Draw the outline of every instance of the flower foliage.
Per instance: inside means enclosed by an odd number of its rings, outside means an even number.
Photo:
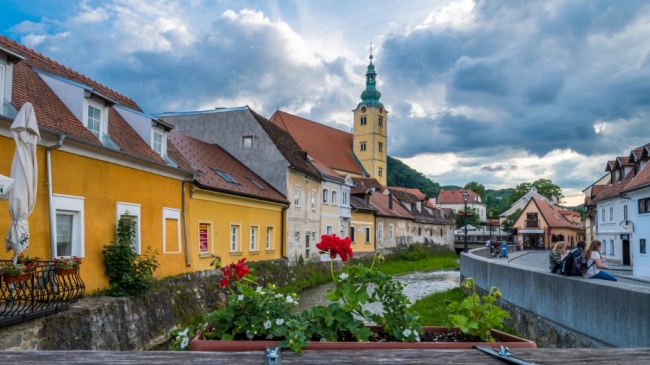
[[[333,261],[338,255],[343,262],[347,262],[349,257],[353,257],[353,252],[351,248],[351,241],[349,237],[344,238],[342,239],[335,234],[330,235],[322,235],[320,243],[316,244],[316,248],[320,250],[323,253],[328,253]]]
[[[54,259],[54,266],[58,268],[64,269],[71,268],[77,268],[81,265],[82,261],[81,259],[75,256],[69,257],[63,257],[63,256]]]
[[[16,275],[26,273],[30,273],[34,271],[35,271],[37,263],[33,261],[32,262],[25,264],[18,263],[14,265],[10,265],[4,266],[1,268],[3,272],[9,275]]]
[[[276,285],[259,286],[243,259],[220,269],[223,276],[221,285],[230,289],[231,293],[225,306],[207,315],[207,323],[202,333],[204,339],[237,340],[255,340],[278,339],[281,347],[287,347],[298,353],[312,340],[335,341],[341,336],[366,342],[373,333],[366,326],[364,322],[374,322],[400,341],[419,341],[420,326],[417,321],[418,315],[409,309],[410,302],[402,292],[403,285],[375,268],[375,263],[384,259],[377,253],[370,268],[360,264],[347,266],[336,276],[333,264],[335,258],[339,256],[344,263],[353,256],[349,238],[342,239],[334,235],[324,235],[316,247],[331,257],[330,267],[334,288],[328,291],[326,298],[332,303],[326,306],[316,306],[296,314],[291,311],[297,304],[298,295],[279,293]],[[374,314],[362,308],[365,303],[382,302],[384,314]]]
[[[452,302],[448,307],[451,313],[448,317],[448,327],[454,326],[459,327],[461,331],[475,338],[479,338],[483,341],[490,342],[495,342],[491,334],[491,329],[502,329],[504,319],[510,318],[509,314],[498,306],[493,304],[497,299],[501,298],[501,293],[498,288],[492,287],[487,295],[480,298],[476,292],[475,282],[473,278],[466,278],[461,285],[461,289],[466,291],[471,290],[471,294],[461,302]]]

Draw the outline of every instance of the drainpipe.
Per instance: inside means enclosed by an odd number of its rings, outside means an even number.
[[[51,256],[54,260],[56,249],[57,249],[56,244],[55,230],[54,226],[56,219],[55,214],[55,210],[53,204],[52,180],[51,167],[51,151],[60,149],[66,136],[64,135],[59,135],[57,145],[51,146],[46,149],[46,161],[48,193],[49,215],[50,243]]]
[[[282,216],[281,223],[281,257],[288,260],[288,256],[285,255],[286,235],[285,229],[286,229],[285,225],[286,217],[286,212],[289,207],[290,206],[286,205],[282,208],[281,215]]]
[[[189,267],[190,265],[190,261],[188,243],[187,223],[186,212],[186,196],[185,183],[186,182],[182,181],[182,208],[183,220],[184,240],[185,256],[186,266]]]

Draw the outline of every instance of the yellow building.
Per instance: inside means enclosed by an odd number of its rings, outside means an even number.
[[[185,184],[189,193],[187,218],[189,242],[189,253],[195,270],[210,270],[210,264],[216,256],[220,257],[223,265],[245,258],[250,261],[281,259],[286,245],[284,231],[284,216],[290,202],[272,186],[220,147],[172,131],[169,135],[169,140],[194,167],[200,171],[192,184]]]
[[[13,58],[12,68],[4,67],[1,88],[12,90],[4,96],[16,110],[28,101],[33,104],[42,138],[37,149],[39,167],[36,206],[28,220],[30,227],[30,246],[26,253],[37,256],[47,261],[59,256],[77,256],[83,259],[80,274],[89,292],[108,287],[101,250],[115,239],[117,221],[128,213],[137,223],[136,251],[141,252],[150,247],[158,252],[159,269],[155,272],[156,276],[168,276],[190,271],[182,228],[183,202],[182,181],[190,181],[195,171],[166,140],[170,125],[143,114],[132,100],[4,37],[0,37],[0,54],[5,50],[21,55]],[[0,146],[3,156],[12,156],[15,144],[7,132],[14,116],[4,110],[0,119]],[[10,222],[7,201],[0,203],[0,231],[7,232]],[[0,174],[9,175],[11,158],[2,158],[0,162]],[[0,254],[0,259],[10,259],[13,252]]]
[[[375,214],[377,211],[368,201],[361,197],[351,196],[350,203],[352,207],[352,217],[350,223],[348,238],[349,236],[353,243],[352,248],[355,256],[372,255],[375,251]],[[365,195],[366,199],[370,195]]]
[[[517,231],[517,242],[525,249],[552,249],[556,242],[562,241],[566,242],[569,247],[575,247],[578,241],[585,239],[585,233],[584,226],[581,222],[580,214],[560,207],[553,203],[538,198],[532,197],[523,209],[518,219],[514,222],[513,226]]]

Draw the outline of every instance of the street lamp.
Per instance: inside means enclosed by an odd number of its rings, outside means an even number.
[[[513,233],[512,235],[513,229],[512,224],[514,223],[513,220],[510,219],[506,220],[506,221],[508,225],[508,229],[510,241],[512,244],[513,238]]]
[[[464,208],[464,226],[465,224],[464,233],[464,252],[467,253],[468,251],[467,230],[467,203],[469,196],[469,194],[465,190],[463,194]]]

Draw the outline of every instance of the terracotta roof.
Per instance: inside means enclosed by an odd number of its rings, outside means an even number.
[[[286,197],[279,192],[264,180],[218,145],[208,143],[173,131],[168,134],[168,139],[183,157],[190,161],[199,172],[194,181],[202,187],[212,190],[288,204]],[[227,182],[217,171],[226,172],[236,183]]]
[[[442,189],[440,192],[436,202],[437,205],[442,204],[464,204],[463,195],[464,192],[467,191],[469,196],[467,202],[468,204],[475,203],[479,202],[474,200],[479,196],[474,192],[468,189],[464,189],[446,190]]]
[[[381,191],[384,187],[377,179],[370,177],[366,178],[356,177],[351,177],[355,185],[355,187],[351,189],[351,194],[356,194],[363,193],[369,189],[377,190]]]
[[[311,157],[311,162],[316,169],[318,170],[323,177],[327,177],[331,179],[339,180],[342,182],[345,178],[339,174],[328,166],[320,161],[316,158],[309,156],[310,159]]]
[[[353,134],[278,110],[271,116],[270,121],[276,125],[290,133],[303,150],[332,168],[360,175],[364,174],[364,169],[354,156],[353,149]]]
[[[540,213],[543,217],[549,227],[556,228],[560,228],[564,227],[569,228],[574,228],[578,229],[578,224],[572,222],[564,216],[563,212],[566,210],[558,206],[537,198],[532,197],[528,204],[535,204],[538,208]]]
[[[608,172],[616,168],[616,160],[610,160],[612,161],[608,161],[607,164],[605,171]]]
[[[650,186],[650,163],[646,163],[644,167],[633,177],[632,177],[627,185],[620,192],[633,190],[648,186]],[[628,175],[632,175],[631,173]]]
[[[394,200],[392,204],[392,209],[389,208],[390,195],[380,194],[371,194],[369,198],[371,205],[378,210],[377,215],[381,216],[414,220],[414,218],[403,206]]]
[[[399,190],[405,192],[412,194],[416,196],[418,200],[422,201],[428,198],[427,197],[427,196],[418,189],[417,188],[413,188],[393,187],[388,187],[390,190],[395,191]]]
[[[131,99],[32,50],[10,40],[4,36],[0,36],[0,45],[22,55],[26,58],[16,63],[13,68],[12,103],[19,110],[27,101],[33,104],[39,128],[71,137],[92,144],[99,146],[103,145],[96,136],[82,124],[37,73],[34,68],[48,72],[54,76],[63,78],[89,87],[107,97],[134,110],[140,111],[139,107]],[[122,117],[114,108],[110,105],[107,130],[111,139],[119,148],[119,153],[131,156],[158,164],[168,166],[168,163],[149,146]],[[193,172],[191,167],[173,148],[167,152],[179,168],[188,172]]]
[[[354,196],[350,196],[350,203],[352,207],[358,210],[369,211],[378,211],[372,205],[368,204],[366,204],[364,199],[360,197]]]
[[[640,160],[642,156],[643,151],[645,147],[646,146],[641,146],[632,150],[629,156],[628,157],[628,162],[634,162]]]
[[[592,200],[594,201],[598,201],[615,197],[617,196],[628,187],[628,185],[634,177],[632,171],[625,176],[624,181],[617,180],[613,183],[609,182],[608,184],[604,185],[602,189]]]
[[[633,162],[629,162],[629,156],[625,156],[623,157],[617,157],[616,160],[616,165],[617,167],[626,166],[634,166],[634,164]]]
[[[307,158],[307,155],[292,136],[291,134],[276,125],[249,108],[251,113],[274,143],[285,158],[291,165],[295,169],[320,181],[321,177],[318,171]]]

